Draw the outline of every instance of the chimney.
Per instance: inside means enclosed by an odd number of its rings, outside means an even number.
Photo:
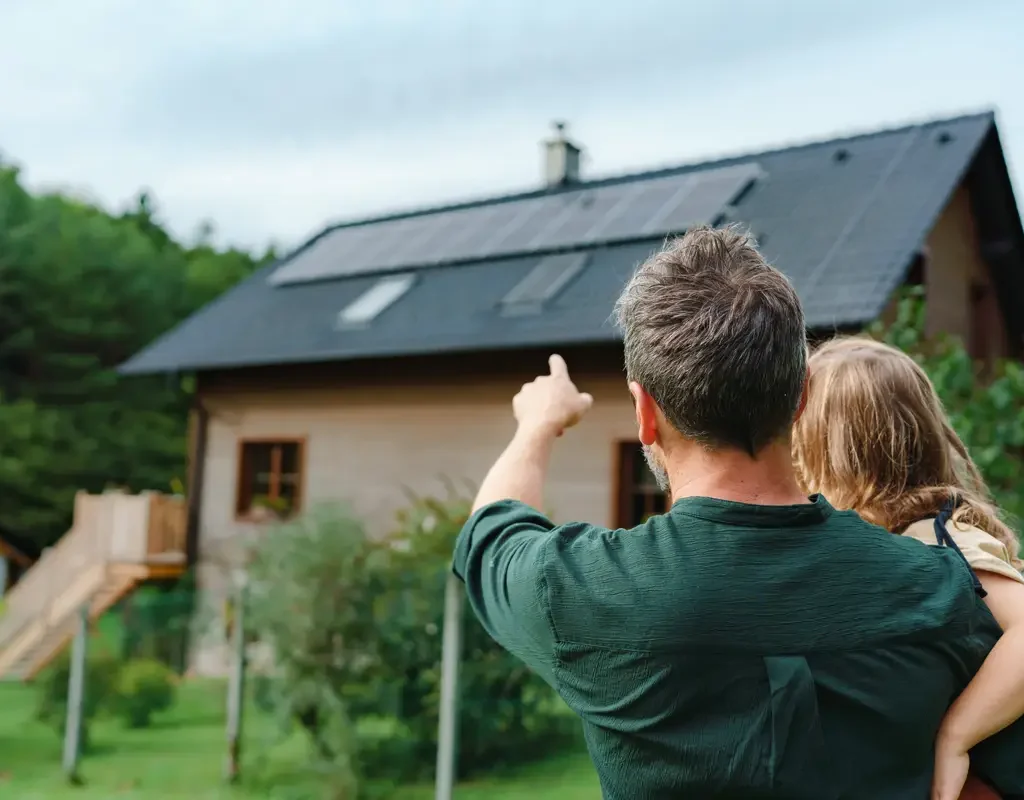
[[[554,122],[554,136],[544,142],[544,179],[547,186],[552,188],[578,182],[580,178],[580,163],[581,149],[566,138],[565,133],[566,126],[564,122]]]

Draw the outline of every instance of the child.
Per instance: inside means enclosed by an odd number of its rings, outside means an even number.
[[[1000,519],[975,464],[949,422],[932,384],[917,362],[899,350],[865,338],[842,338],[828,342],[812,354],[806,406],[794,427],[793,450],[798,476],[808,493],[822,493],[837,509],[852,509],[874,524],[932,545],[939,544],[958,549],[973,569],[977,586],[1003,633],[972,681],[947,712],[936,741],[936,764],[932,800],[957,800],[968,774],[970,749],[1024,715],[1024,581],[1016,536]]]

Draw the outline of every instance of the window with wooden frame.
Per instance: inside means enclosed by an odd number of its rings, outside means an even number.
[[[659,488],[654,476],[647,465],[641,446],[638,442],[619,442],[618,447],[616,525],[621,528],[632,528],[644,522],[648,517],[666,512],[670,505],[669,496]]]
[[[304,441],[300,439],[249,439],[239,441],[238,464],[238,483],[236,495],[236,515],[248,518],[259,516],[282,518],[295,513],[302,503],[304,451]]]

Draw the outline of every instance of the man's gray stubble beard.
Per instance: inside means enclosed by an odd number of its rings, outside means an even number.
[[[646,445],[642,445],[642,449],[645,459],[650,470],[654,476],[658,486],[663,491],[667,492],[670,490],[668,473],[664,467],[659,461],[656,455],[650,446]]]

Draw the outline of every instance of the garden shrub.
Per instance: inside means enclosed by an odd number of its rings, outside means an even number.
[[[321,509],[273,529],[258,547],[251,570],[250,622],[262,640],[272,643],[278,668],[273,684],[282,715],[299,720],[310,735],[321,762],[341,758],[349,774],[370,780],[428,779],[435,769],[444,591],[455,538],[468,514],[469,504],[458,498],[443,500],[415,498],[399,518],[396,531],[384,540],[370,540],[357,520],[338,509]],[[461,680],[460,771],[464,774],[539,757],[579,728],[546,684],[492,641],[466,607]],[[263,702],[271,695],[266,686],[260,689]]]
[[[120,642],[120,656],[123,662],[133,659],[154,659],[168,664],[179,674],[184,672],[187,662],[187,643],[195,615],[194,573],[189,572],[173,586],[144,586],[135,591],[118,606],[122,627]]]
[[[108,707],[116,690],[118,663],[112,654],[105,650],[95,649],[87,652],[82,713],[82,731],[81,742],[83,750],[88,749],[90,723],[100,712]],[[65,730],[71,659],[69,647],[42,673],[35,683],[37,695],[36,718],[53,727],[62,736]]]
[[[378,714],[388,710],[398,721],[397,733],[377,740],[363,758],[368,773],[385,774],[404,779],[429,777],[435,768],[441,676],[441,648],[444,592],[456,537],[468,517],[470,502],[455,498],[444,500],[416,497],[398,517],[399,527],[389,541],[393,546],[385,592],[377,601],[381,658],[379,675]],[[579,730],[578,724],[547,684],[492,640],[467,606],[465,610],[460,685],[460,714],[459,761],[461,774],[524,762],[545,756]]]
[[[130,729],[148,727],[154,714],[170,708],[174,701],[176,686],[176,676],[169,666],[159,661],[152,659],[138,659],[125,663],[119,671],[114,699],[114,709]]]
[[[283,727],[296,721],[309,735],[313,756],[311,767],[334,787],[335,795],[352,794],[357,787],[354,739],[345,695],[352,685],[361,685],[376,666],[371,608],[382,552],[366,538],[362,524],[339,507],[324,506],[271,527],[255,548],[249,570],[247,627],[254,636],[273,647],[275,675],[259,677],[255,686],[261,706],[274,709]]]

